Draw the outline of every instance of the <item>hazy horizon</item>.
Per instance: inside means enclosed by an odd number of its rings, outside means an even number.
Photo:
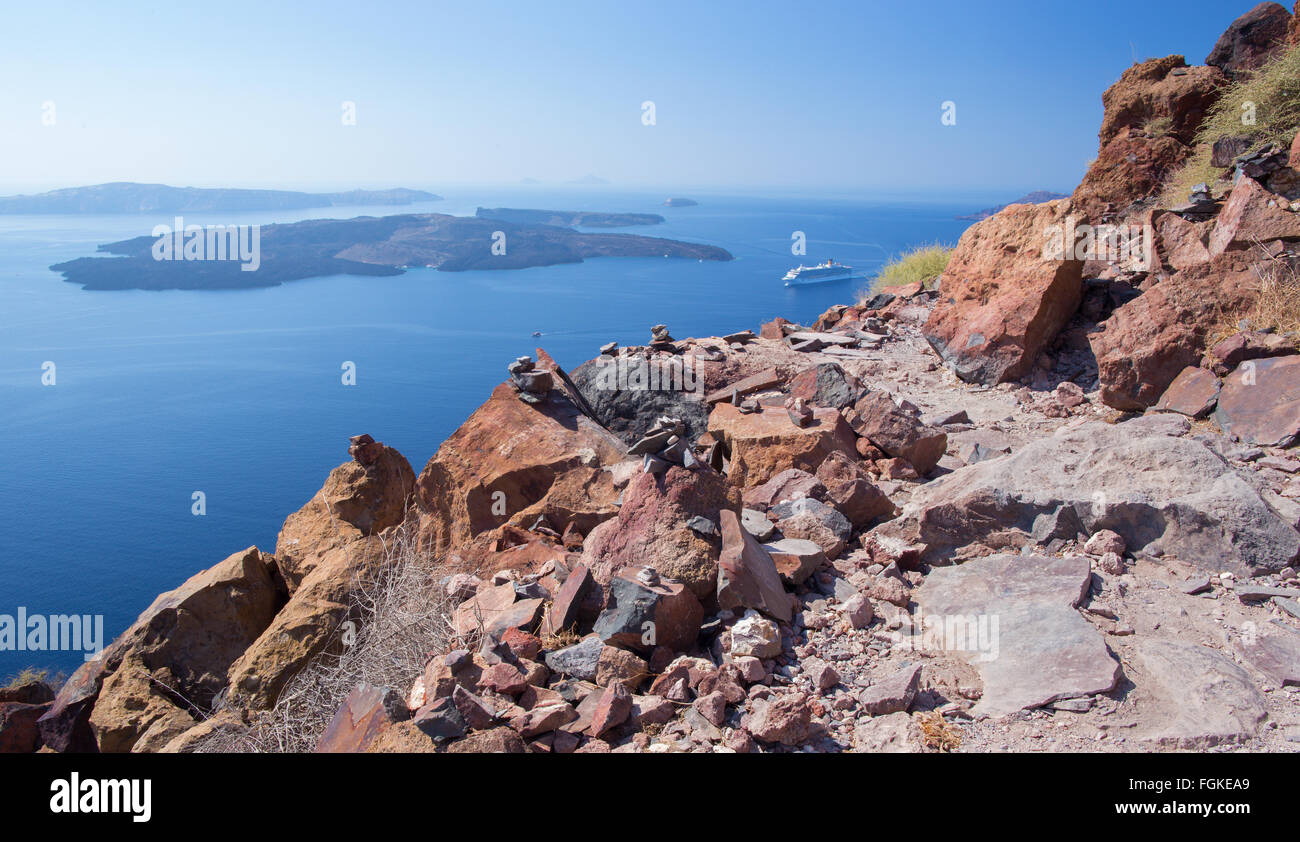
[[[661,4],[650,10],[586,3],[457,5],[399,2],[377,11],[325,1],[309,15],[239,1],[201,12],[132,2],[113,9],[86,3],[52,3],[11,10],[10,31],[42,34],[13,43],[0,59],[8,83],[0,98],[9,119],[0,149],[12,166],[0,176],[0,193],[24,193],[117,181],[193,186],[299,189],[468,186],[519,187],[529,177],[552,189],[592,173],[610,182],[609,189],[731,191],[1000,195],[1037,189],[1070,191],[1095,153],[1102,93],[1134,60],[1180,52],[1200,64],[1229,20],[1255,5],[1250,2],[1152,0],[1138,8],[1117,0],[1103,0],[1090,8],[1087,61],[1074,55],[1084,34],[1073,9],[1015,1],[993,11],[950,0],[926,4],[832,3],[794,10],[776,3]],[[954,103],[956,125],[942,124],[944,103]]]

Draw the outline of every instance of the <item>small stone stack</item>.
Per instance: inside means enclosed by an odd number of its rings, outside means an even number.
[[[553,376],[550,371],[537,369],[531,357],[521,356],[508,366],[512,386],[522,401],[532,404],[540,403],[554,386]]]
[[[350,437],[349,453],[357,463],[365,467],[373,465],[383,451],[383,444],[377,442],[368,434]]]
[[[652,339],[650,343],[650,347],[656,350],[665,351],[676,351],[675,339],[669,334],[667,325],[659,324],[651,327]]]
[[[643,470],[648,473],[662,474],[672,465],[679,465],[693,470],[701,466],[691,446],[684,438],[687,432],[686,424],[682,419],[668,416],[661,416],[642,438],[632,445],[628,455],[644,455]]]

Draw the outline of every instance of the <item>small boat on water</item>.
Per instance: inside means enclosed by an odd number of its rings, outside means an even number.
[[[805,285],[852,279],[859,276],[854,274],[853,267],[842,264],[837,264],[833,259],[829,259],[825,262],[811,267],[801,265],[787,272],[783,279],[786,286]]]

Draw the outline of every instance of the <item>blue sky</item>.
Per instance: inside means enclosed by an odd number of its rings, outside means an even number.
[[[518,182],[527,176],[556,184],[594,172],[616,185],[851,193],[1072,189],[1095,152],[1102,91],[1135,59],[1179,53],[1201,63],[1226,25],[1255,4],[1250,0],[1103,0],[1084,5],[1022,0],[891,2],[512,2],[385,2],[61,3],[11,4],[5,14],[6,44],[0,52],[0,105],[6,117],[0,132],[0,187],[7,192],[123,180],[206,186],[369,187]],[[341,125],[344,101],[356,102],[356,126]],[[956,126],[941,125],[943,102],[956,103]],[[642,102],[655,103],[655,125],[642,124]]]

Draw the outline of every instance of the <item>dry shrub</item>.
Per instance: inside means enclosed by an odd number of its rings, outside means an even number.
[[[1203,181],[1213,187],[1221,171],[1210,164],[1212,144],[1224,136],[1253,136],[1258,144],[1276,143],[1285,148],[1290,146],[1300,128],[1300,47],[1292,47],[1255,72],[1231,84],[1212,108],[1198,131],[1196,151],[1184,166],[1171,176],[1162,192],[1161,206],[1169,207],[1185,202],[1192,187]],[[1254,124],[1243,124],[1243,116],[1253,116]]]
[[[1285,255],[1269,259],[1260,269],[1261,290],[1258,302],[1247,317],[1253,329],[1258,330],[1270,329],[1279,334],[1292,334],[1293,341],[1297,338],[1295,334],[1300,333],[1300,269],[1294,259]]]
[[[414,535],[403,530],[383,545],[383,560],[364,579],[353,583],[351,602],[353,622],[341,624],[329,646],[288,682],[272,710],[252,713],[249,728],[234,733],[229,729],[217,730],[193,749],[199,752],[311,752],[348,693],[360,683],[393,688],[404,695],[423,670],[429,654],[478,643],[455,633],[451,620],[454,606],[437,582],[450,571],[429,552],[421,550]],[[237,700],[230,700],[226,706],[237,708]]]
[[[941,713],[936,710],[920,714],[916,717],[921,733],[923,743],[927,748],[943,752],[949,752],[959,747],[961,743],[961,732],[957,727],[946,721]]]
[[[954,250],[952,247],[936,243],[915,247],[893,258],[883,266],[869,288],[859,293],[859,303],[880,292],[886,291],[890,288],[920,282],[927,289],[932,289],[946,268]]]

